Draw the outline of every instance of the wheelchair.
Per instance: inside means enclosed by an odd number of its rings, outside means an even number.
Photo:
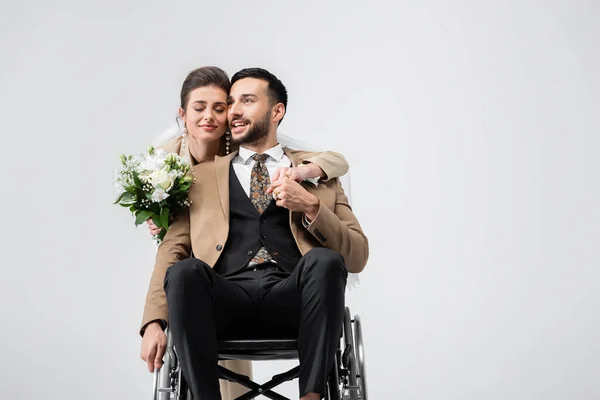
[[[328,378],[327,391],[324,398],[328,400],[368,400],[362,330],[360,317],[356,315],[352,318],[348,307],[346,307],[340,340],[335,357],[335,363]],[[218,346],[220,360],[298,360],[297,339],[252,340],[233,340],[219,341]],[[153,400],[190,400],[191,396],[181,371],[171,334],[167,329],[167,344],[162,367],[154,372]],[[250,390],[235,400],[247,400],[262,396],[275,400],[291,400],[273,390],[277,385],[299,378],[299,365],[286,372],[276,375],[268,382],[259,384],[244,376],[219,365],[220,378],[239,383]]]

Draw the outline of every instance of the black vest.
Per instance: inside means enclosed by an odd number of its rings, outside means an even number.
[[[273,200],[264,211],[262,215],[258,212],[239,182],[232,165],[230,165],[229,179],[230,218],[228,239],[217,262],[214,267],[215,271],[222,275],[231,275],[246,267],[261,246],[265,247],[273,257],[281,269],[291,273],[300,259],[301,255],[291,231],[289,219],[289,209],[278,207]]]

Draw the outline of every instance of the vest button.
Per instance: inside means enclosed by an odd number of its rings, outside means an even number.
[[[253,254],[253,252],[252,251],[248,251],[247,254],[248,256],[249,254],[249,256]]]
[[[221,246],[220,244],[216,246],[216,250],[219,251],[223,250],[222,249],[222,244]]]

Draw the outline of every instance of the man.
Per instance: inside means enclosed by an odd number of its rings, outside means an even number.
[[[240,145],[239,151],[193,167],[196,180],[190,190],[191,208],[177,215],[158,250],[142,323],[143,340],[161,359],[164,343],[161,335],[163,327],[157,321],[169,322],[184,374],[195,399],[219,399],[217,338],[297,336],[299,343],[300,373],[299,382],[301,400],[321,399],[325,394],[327,376],[331,369],[342,328],[345,286],[348,271],[358,273],[365,267],[368,257],[368,241],[350,207],[338,180],[332,179],[317,185],[299,183],[285,176],[270,182],[277,168],[295,166],[309,154],[288,151],[277,144],[277,128],[286,113],[287,95],[285,87],[275,76],[263,69],[251,68],[240,71],[233,76],[229,99],[229,118],[233,140]],[[187,258],[191,251],[195,258]]]

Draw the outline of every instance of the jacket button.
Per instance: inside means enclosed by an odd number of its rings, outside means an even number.
[[[249,254],[249,256],[253,254],[253,252],[252,251],[248,251],[247,254],[248,256]]]
[[[216,250],[219,251],[223,250],[222,249],[222,244],[221,246],[220,244],[216,246]]]
[[[266,219],[261,219],[261,223],[265,223],[266,221]]]
[[[264,235],[261,236],[262,239],[266,239],[266,236]]]

